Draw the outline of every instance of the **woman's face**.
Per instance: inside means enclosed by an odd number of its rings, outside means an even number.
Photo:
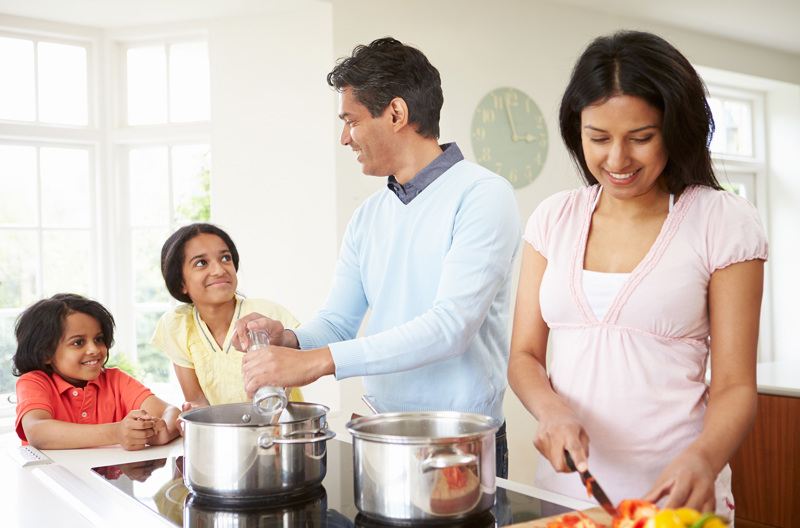
[[[634,198],[658,189],[661,175],[668,161],[668,155],[662,136],[663,114],[640,97],[620,95],[584,108],[581,114],[581,135],[585,161],[591,173],[603,187],[605,191],[620,199]]]
[[[201,233],[188,241],[184,248],[183,279],[183,293],[187,294],[195,305],[202,304],[218,304],[231,301],[238,286],[238,281],[232,255],[226,243],[217,235],[205,233]]]

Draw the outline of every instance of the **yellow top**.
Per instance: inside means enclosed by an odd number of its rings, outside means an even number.
[[[222,347],[219,347],[205,323],[200,317],[194,305],[190,304],[182,304],[165,313],[160,319],[150,343],[162,351],[176,365],[187,368],[194,369],[204,394],[211,405],[250,401],[244,389],[241,368],[243,354],[231,346],[235,320],[250,313],[256,312],[281,322],[285,328],[297,328],[300,324],[291,313],[278,303],[262,299],[245,299],[237,296],[234,316]],[[297,388],[293,388],[289,397],[290,401],[303,401],[302,392]]]

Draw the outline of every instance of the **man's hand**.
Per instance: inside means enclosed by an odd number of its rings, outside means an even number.
[[[296,343],[287,342],[284,335],[284,329],[283,325],[280,321],[274,320],[254,312],[239,319],[235,323],[235,331],[231,341],[232,346],[237,350],[245,353],[250,345],[249,338],[247,334],[248,330],[267,330],[269,337],[270,345],[285,346],[296,348]]]
[[[324,375],[335,373],[335,367],[329,348],[323,348],[301,351],[295,349],[271,345],[265,348],[255,350],[245,354],[242,360],[242,371],[244,379],[244,387],[248,397],[252,397],[261,386],[291,387],[297,387],[309,384]]]

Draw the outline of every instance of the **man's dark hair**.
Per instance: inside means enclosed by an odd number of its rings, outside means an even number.
[[[415,125],[417,132],[425,138],[438,138],[440,113],[443,103],[443,96],[439,72],[418,49],[403,44],[395,39],[388,37],[375,40],[368,45],[359,45],[352,51],[352,56],[339,59],[335,67],[327,76],[327,81],[330,86],[341,92],[345,87],[351,87],[354,98],[368,109],[373,118],[380,117],[395,97],[403,98],[408,108],[408,122]]]
[[[586,163],[581,141],[581,113],[588,106],[600,104],[615,96],[624,95],[639,97],[663,114],[662,133],[668,157],[662,176],[668,190],[676,195],[690,185],[703,185],[717,189],[721,188],[714,174],[708,147],[714,130],[714,122],[706,97],[707,93],[704,83],[690,63],[678,50],[661,37],[650,33],[635,31],[621,31],[612,35],[596,38],[585,50],[574,67],[571,78],[562,99],[559,116],[562,139],[587,184],[597,184]]]

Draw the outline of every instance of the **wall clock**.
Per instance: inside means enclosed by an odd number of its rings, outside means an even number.
[[[479,102],[472,119],[471,132],[473,152],[478,163],[505,178],[517,189],[521,188],[531,183],[540,173],[546,160],[548,148],[548,137],[546,123],[540,109],[528,95],[517,89],[509,87],[502,87],[491,91]]]

